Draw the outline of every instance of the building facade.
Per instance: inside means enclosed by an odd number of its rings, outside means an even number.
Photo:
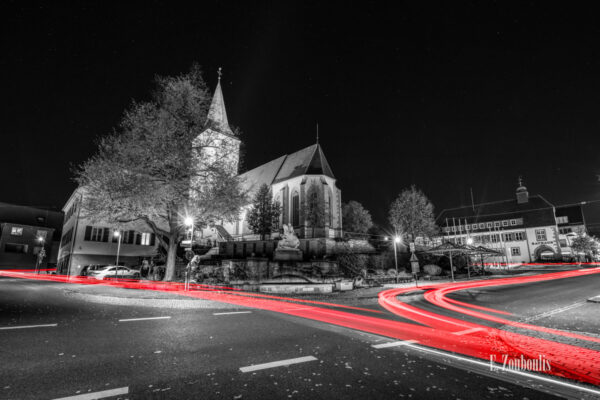
[[[563,258],[563,253],[569,246],[561,246],[561,237],[557,220],[556,208],[540,195],[530,196],[525,186],[520,185],[517,189],[515,198],[506,200],[444,210],[438,216],[436,222],[442,229],[442,233],[445,239],[459,244],[471,244],[475,246],[481,245],[499,251],[505,255],[489,260],[493,262],[523,263],[538,262],[546,260],[558,260]]]
[[[58,245],[60,238],[62,216],[61,212],[32,207],[0,203],[0,269],[34,269],[38,267],[42,269],[53,268],[57,261]],[[38,255],[43,248],[45,255],[38,260]]]
[[[63,208],[64,215],[63,230],[58,256],[57,273],[65,275],[78,275],[86,265],[116,265],[118,253],[118,264],[132,267],[139,266],[144,258],[151,258],[157,254],[157,241],[155,235],[145,224],[139,223],[124,224],[117,227],[90,221],[82,216],[81,207],[85,194],[85,190],[80,188],[73,193]]]

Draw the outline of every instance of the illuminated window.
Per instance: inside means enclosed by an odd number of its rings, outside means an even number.
[[[568,216],[559,216],[561,217],[557,217],[556,220],[557,224],[564,224],[568,223]]]
[[[22,236],[23,232],[23,227],[11,227],[11,235],[16,236]]]
[[[494,227],[500,227],[501,225],[502,224],[498,221],[497,221],[495,222],[494,223]]]
[[[537,241],[545,241],[547,240],[546,231],[545,229],[536,229],[535,232]]]
[[[507,220],[503,221],[502,222],[502,226],[505,227],[509,225],[509,221],[505,221]]]
[[[517,225],[517,221],[515,219],[511,219],[513,220],[510,220],[510,225],[513,226]]]
[[[150,241],[151,235],[150,233],[141,233],[141,245],[150,245]]]

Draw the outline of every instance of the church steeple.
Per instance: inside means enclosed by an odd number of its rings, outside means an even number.
[[[225,134],[234,135],[229,125],[220,82],[222,73],[219,66],[218,73],[218,81],[207,116],[206,126]]]

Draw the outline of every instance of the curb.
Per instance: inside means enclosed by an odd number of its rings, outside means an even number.
[[[147,307],[181,309],[234,309],[240,307],[230,304],[217,302],[209,300],[199,299],[168,299],[146,298],[141,298],[121,297],[84,293],[72,290],[65,290],[63,294],[82,300],[98,304]]]

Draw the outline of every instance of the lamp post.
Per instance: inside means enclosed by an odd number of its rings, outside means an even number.
[[[40,266],[42,261],[45,256],[45,251],[44,247],[45,241],[44,237],[41,236],[36,239],[41,244],[41,248],[37,256],[36,269],[36,274],[40,274]]]
[[[118,238],[118,242],[116,260],[116,279],[118,279],[119,263],[120,248],[122,235],[121,235],[120,231],[116,230],[117,231],[114,231],[113,235]]]
[[[191,231],[190,244],[190,249],[193,254],[194,229],[194,218],[189,216],[187,217],[186,217],[184,221],[185,225],[190,227]],[[191,263],[188,262],[188,264],[186,267],[186,274],[185,278],[184,289],[185,291],[189,290],[189,286],[190,274]]]
[[[471,259],[469,256],[467,263],[468,279],[470,279],[470,266],[469,261],[470,263]],[[468,237],[466,243],[470,246],[474,243],[473,238],[469,237]]]
[[[395,260],[396,278],[395,280],[397,284],[398,282],[398,269],[397,250],[397,243],[398,245],[401,241],[401,239],[399,236],[395,236],[394,239],[394,254]]]

